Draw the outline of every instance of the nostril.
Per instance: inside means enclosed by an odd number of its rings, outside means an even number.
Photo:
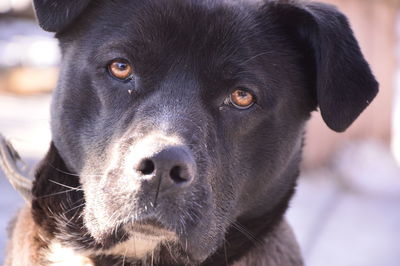
[[[142,160],[142,161],[139,165],[137,169],[139,171],[143,174],[146,175],[152,174],[154,172],[155,168],[154,162],[153,161],[149,159],[144,159],[146,160]]]
[[[174,166],[170,171],[170,176],[172,180],[176,183],[182,183],[188,181],[187,178],[185,171],[181,166]]]

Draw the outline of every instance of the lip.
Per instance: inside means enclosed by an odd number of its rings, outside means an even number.
[[[129,223],[128,224],[124,226],[125,230],[129,231],[133,233],[138,237],[142,236],[146,238],[146,239],[153,238],[161,238],[159,237],[168,238],[176,238],[176,233],[170,230],[160,222],[153,218],[148,218],[140,221],[140,222],[136,221]]]

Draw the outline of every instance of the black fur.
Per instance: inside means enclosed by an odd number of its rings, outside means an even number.
[[[44,30],[54,32],[60,32],[66,28],[70,24],[80,15],[89,4],[90,0],[70,0],[66,1],[50,0],[33,0],[36,14],[39,24]]]
[[[97,249],[103,247],[100,245],[96,245],[95,241],[90,236],[85,229],[81,215],[84,201],[83,194],[79,181],[79,177],[75,175],[67,169],[57,150],[52,143],[48,153],[41,163],[36,172],[36,176],[32,192],[33,192],[32,211],[35,222],[43,228],[50,238],[58,238],[63,242],[77,246],[82,246],[88,249]]]
[[[46,30],[55,31],[63,53],[63,61],[58,85],[52,102],[52,127],[53,141],[48,154],[37,171],[33,194],[32,214],[50,240],[56,240],[79,251],[93,252],[92,258],[98,266],[124,262],[139,265],[153,262],[157,265],[221,265],[235,262],[249,255],[256,245],[264,243],[280,223],[294,191],[299,168],[305,123],[318,106],[327,125],[335,131],[344,131],[374,98],[378,86],[361,52],[345,17],[333,7],[323,4],[292,1],[232,1],[152,0],[148,1],[98,0],[72,4],[68,1],[34,1],[40,25]],[[194,159],[196,171],[191,184],[177,192],[158,195],[154,184],[133,170],[135,161],[160,151],[160,147],[178,144]],[[139,232],[127,227],[130,223],[151,225],[174,233],[177,239],[160,242],[151,254],[138,258],[101,254]],[[106,65],[115,58],[124,58],[133,64],[134,74],[131,80],[121,82],[110,76]],[[251,91],[256,96],[256,104],[246,110],[239,110],[229,103],[229,95],[237,87]]]
[[[344,132],[366,107],[371,103],[378,91],[378,85],[367,63],[363,57],[346,17],[335,8],[329,5],[318,3],[302,4],[293,1],[287,4],[278,4],[266,7],[267,16],[275,17],[286,28],[288,32],[303,49],[303,53],[308,56],[308,61],[305,67],[313,74],[313,78],[317,102],[324,120],[331,129],[340,132]]]

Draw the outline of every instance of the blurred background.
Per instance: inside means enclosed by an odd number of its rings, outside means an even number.
[[[308,128],[302,173],[297,192],[287,216],[294,229],[301,246],[307,266],[400,266],[400,64],[400,0],[322,0],[336,5],[348,16],[365,55],[381,85],[379,95],[349,130],[342,134],[333,133],[323,123],[319,113],[315,112]],[[52,34],[42,31],[35,22],[30,0],[0,0],[0,131],[10,139],[29,166],[33,167],[42,157],[48,148],[50,139],[49,124],[49,114],[50,94],[57,81],[57,68],[60,58],[57,43]],[[0,264],[2,264],[7,236],[6,227],[15,212],[24,202],[0,172]]]

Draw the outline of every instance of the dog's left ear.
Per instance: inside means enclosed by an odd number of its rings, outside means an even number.
[[[278,0],[265,3],[264,15],[271,17],[283,26],[284,30],[290,35],[303,50],[310,63],[307,67],[308,71],[312,72],[316,99],[325,123],[333,130],[339,132],[345,131],[375,97],[378,91],[378,84],[362,54],[347,20],[345,16],[334,7],[326,4],[311,2],[302,2],[290,0]]]
[[[72,23],[84,10],[90,2],[90,0],[35,0],[33,1],[36,14],[39,24],[44,30],[52,32],[60,32]]]

